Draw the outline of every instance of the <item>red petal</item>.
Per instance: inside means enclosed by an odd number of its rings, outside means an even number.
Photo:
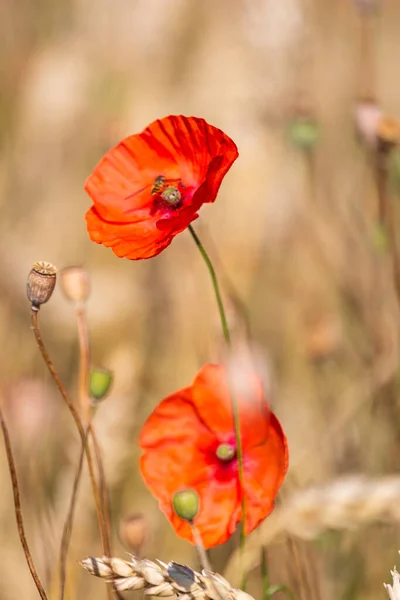
[[[133,223],[112,223],[103,220],[97,212],[95,208],[91,208],[86,214],[87,229],[91,240],[95,242],[111,248],[118,257],[124,257],[133,260],[151,258],[159,253],[172,242],[174,235],[169,230],[161,232],[157,227],[156,221],[149,219],[143,222]]]
[[[191,392],[188,388],[178,392],[162,401],[149,417],[140,433],[139,444],[144,453],[141,459],[141,469],[145,482],[156,497],[165,503],[169,504],[175,492],[195,480],[199,471],[205,476],[213,476],[215,468],[213,464],[207,465],[206,456],[209,447],[215,445],[215,438],[210,430],[199,420],[198,415],[191,401]],[[204,468],[209,469],[205,475]]]
[[[226,368],[220,364],[206,364],[199,372],[193,384],[193,401],[201,417],[206,424],[221,440],[231,439],[234,434],[234,426],[230,388]],[[270,418],[270,412],[263,394],[262,380],[254,373],[248,373],[248,389],[245,396],[237,394],[233,391],[238,404],[242,444],[244,449],[257,445],[268,437]]]
[[[247,534],[254,530],[260,522],[266,518],[273,508],[275,498],[287,472],[288,464],[288,450],[286,438],[279,422],[273,413],[271,413],[269,435],[263,444],[247,450],[244,459],[244,489],[246,501],[246,525],[245,530]]]
[[[213,480],[206,480],[201,484],[197,484],[196,489],[199,496],[199,513],[195,520],[195,524],[201,536],[205,548],[207,549],[226,542],[234,532],[237,526],[240,516],[241,511],[238,490],[236,482],[229,484],[219,484]],[[170,503],[160,503],[160,507],[176,531],[177,535],[193,543],[191,528],[187,522],[179,518],[174,512]]]
[[[213,202],[223,177],[239,154],[233,141],[220,130],[195,117],[171,116],[151,123],[141,134],[129,136],[108,152],[96,167],[86,183],[85,188],[95,204],[99,214],[108,221],[130,222],[135,219],[134,212],[149,209],[149,203],[152,204],[151,189],[156,177],[161,174],[170,179],[181,179],[184,185],[197,189],[208,178],[207,186],[202,191],[202,201]]]

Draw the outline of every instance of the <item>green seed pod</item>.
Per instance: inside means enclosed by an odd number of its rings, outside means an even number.
[[[388,234],[387,230],[383,224],[377,223],[374,228],[372,232],[372,243],[375,249],[379,252],[384,254],[388,251],[389,247],[389,243]]]
[[[113,373],[107,369],[101,368],[94,368],[90,371],[89,378],[89,393],[90,397],[97,401],[103,400],[109,392],[113,379]]]
[[[48,301],[50,299],[56,284],[56,276],[57,270],[55,266],[47,262],[42,261],[34,263],[27,280],[27,296],[32,305],[32,310],[38,311],[41,305]]]
[[[197,493],[192,489],[186,489],[176,492],[174,495],[172,501],[173,508],[176,514],[181,518],[188,521],[193,521],[198,512],[199,506],[199,502]]]
[[[319,141],[320,133],[320,128],[318,122],[314,119],[310,117],[297,117],[290,122],[289,127],[289,139],[294,146],[302,150],[307,151],[313,150]]]
[[[173,206],[177,206],[179,203],[181,199],[181,195],[177,187],[173,186],[169,186],[162,192],[161,196],[164,201]]]

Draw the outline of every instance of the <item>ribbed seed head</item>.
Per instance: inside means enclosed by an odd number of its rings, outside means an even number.
[[[28,276],[27,283],[27,296],[32,305],[33,310],[39,310],[40,306],[48,301],[53,293],[56,283],[56,276],[57,270],[55,266],[50,263],[44,261],[40,261],[33,264],[32,268]]]

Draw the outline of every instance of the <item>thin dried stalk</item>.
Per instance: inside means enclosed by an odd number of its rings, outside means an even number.
[[[326,530],[351,530],[374,521],[387,522],[400,522],[400,477],[383,477],[379,479],[368,479],[362,476],[341,478],[326,486],[308,488],[295,494],[280,507],[249,537],[245,555],[241,558],[237,550],[232,556],[225,572],[228,579],[235,583],[238,579],[238,573],[242,566],[247,572],[259,564],[261,547],[267,545],[281,535],[291,535],[308,540],[313,539]]]
[[[92,486],[93,494],[95,501],[97,514],[102,542],[103,550],[105,554],[110,555],[109,541],[107,535],[107,528],[102,510],[102,505],[98,488],[94,466],[90,449],[84,427],[78,412],[75,407],[70,397],[51,360],[41,336],[38,317],[38,312],[32,311],[31,315],[32,327],[36,341],[45,363],[65,402],[74,420],[83,445],[84,445]]]
[[[114,584],[118,591],[142,590],[146,596],[156,596],[174,600],[178,599],[185,600],[197,598],[201,600],[249,600],[254,600],[249,594],[237,589],[233,589],[223,577],[207,569],[203,570],[201,574],[196,572],[189,567],[173,562],[166,564],[161,561],[156,563],[146,559],[141,559],[132,555],[130,560],[126,561],[116,558],[99,558],[89,557],[79,563],[92,574]]]
[[[3,435],[5,446],[12,485],[15,513],[18,532],[26,560],[32,577],[42,600],[47,600],[47,596],[38,574],[31,555],[24,528],[20,498],[18,480],[8,430],[4,418],[3,413],[0,406],[0,423]]]

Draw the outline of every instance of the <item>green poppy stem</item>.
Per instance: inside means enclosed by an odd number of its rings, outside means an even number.
[[[191,225],[188,228],[200,253],[203,258],[209,272],[218,306],[222,329],[225,341],[229,349],[231,348],[231,337],[225,311],[223,304],[218,280],[211,260],[199,238]],[[240,426],[239,412],[237,400],[231,389],[231,398],[237,451],[239,479],[241,490],[241,495],[242,517],[240,533],[240,548],[243,553],[245,544],[245,502],[244,487],[243,464],[243,453]]]

